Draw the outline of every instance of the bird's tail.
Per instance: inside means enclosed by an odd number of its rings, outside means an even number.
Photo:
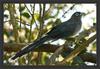
[[[38,40],[34,41],[34,43],[32,43],[27,46],[15,54],[11,59],[13,59],[13,60],[17,58],[18,57],[20,57],[25,54],[29,52],[34,50],[36,48],[42,45],[45,41],[49,40],[51,39],[47,36],[46,36],[44,37],[43,37]]]

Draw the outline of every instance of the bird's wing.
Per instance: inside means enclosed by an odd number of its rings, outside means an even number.
[[[66,36],[67,37],[73,33],[71,32],[74,32],[75,27],[73,25],[75,24],[70,20],[67,21],[62,23],[54,27],[51,31],[47,33],[48,35],[54,38],[63,38],[63,36]]]

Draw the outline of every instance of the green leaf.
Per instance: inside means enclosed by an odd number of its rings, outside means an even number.
[[[34,17],[36,21],[37,20],[39,19],[39,14],[38,13],[34,13]]]
[[[92,51],[96,51],[97,45],[96,47],[96,43],[97,42],[93,43]]]
[[[25,18],[30,18],[30,17],[29,13],[25,12],[21,14],[23,15],[21,16],[27,17]]]

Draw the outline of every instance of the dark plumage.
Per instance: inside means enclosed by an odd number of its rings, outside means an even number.
[[[62,38],[62,39],[75,35],[81,28],[81,23],[82,25],[81,19],[82,13],[80,12],[75,12],[69,20],[62,23],[54,27],[51,31],[46,34],[47,35],[35,41],[21,50],[22,51],[17,52],[12,58],[13,60],[16,59],[16,58],[21,56],[31,51],[34,51],[34,48],[36,48],[40,46],[45,42],[49,40],[55,39],[56,40]]]

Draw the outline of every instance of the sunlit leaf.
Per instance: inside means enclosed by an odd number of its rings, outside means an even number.
[[[36,13],[35,12],[34,17],[37,21],[39,19],[39,15],[40,14]]]

